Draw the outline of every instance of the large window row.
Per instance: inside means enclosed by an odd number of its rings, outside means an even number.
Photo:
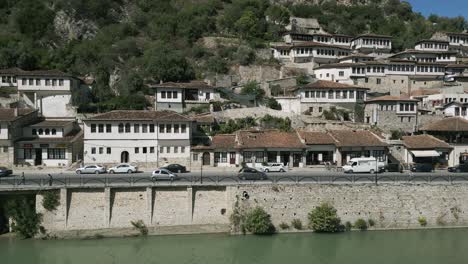
[[[389,65],[389,70],[391,71],[395,71],[402,72],[400,71],[407,72],[414,72],[414,67],[416,66],[410,65]]]
[[[47,128],[45,129],[39,128],[41,129],[32,129],[32,135],[56,135],[57,133],[56,129],[55,128],[51,129]]]
[[[185,153],[186,151],[186,147],[184,146],[161,146],[159,150],[159,153],[164,153],[168,154],[173,153],[175,154],[180,153]]]
[[[430,43],[423,43],[425,44],[421,45],[422,46],[425,48],[432,49],[444,49],[444,50],[448,48],[448,45],[446,44]]]
[[[42,85],[41,83],[41,79],[39,78],[22,78],[21,81],[22,85],[27,85],[31,86],[35,85],[38,86]],[[45,79],[45,86],[64,86],[64,79]]]
[[[187,125],[185,124],[160,124],[159,127],[159,133],[186,133],[187,131]]]
[[[161,91],[161,98],[164,99],[177,99],[178,97],[178,92],[176,91]]]
[[[363,44],[366,45],[372,45],[389,46],[390,44],[390,40],[374,39],[363,39]]]
[[[407,112],[409,111],[414,112],[415,110],[415,104],[413,103],[400,103],[399,106],[399,111],[402,112]]]
[[[14,76],[2,76],[2,80],[1,78],[2,83],[16,83],[16,77]]]
[[[313,91],[305,91],[305,98],[318,98],[339,99],[354,99],[355,95],[355,91],[353,90],[343,90],[333,91],[331,90],[327,92],[328,91],[317,91],[311,90]]]
[[[445,68],[444,67],[436,66],[417,66],[417,72],[445,72]]]

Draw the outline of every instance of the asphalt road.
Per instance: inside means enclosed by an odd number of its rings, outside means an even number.
[[[201,175],[200,170],[196,172],[180,173],[178,180],[173,182],[167,181],[152,181],[150,172],[144,172],[128,174],[83,174],[79,175],[73,172],[61,173],[52,173],[50,178],[48,173],[41,172],[25,173],[24,178],[20,175],[15,175],[0,178],[0,188],[38,188],[52,186],[87,186],[91,187],[108,186],[140,186],[163,185],[214,185],[253,184],[276,183],[294,183],[301,184],[305,183],[332,184],[386,183],[399,182],[422,183],[468,183],[468,173],[451,173],[444,171],[438,171],[431,173],[414,173],[408,172],[398,173],[362,174],[346,174],[342,172],[326,171],[290,171],[283,173],[267,173],[268,179],[263,181],[239,180],[235,171],[224,172],[214,171],[204,171]]]

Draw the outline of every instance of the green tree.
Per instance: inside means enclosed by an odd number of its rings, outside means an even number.
[[[259,36],[260,32],[259,23],[259,18],[254,14],[255,13],[249,10],[248,10],[243,13],[243,14],[235,23],[235,28],[242,38],[250,38]]]
[[[257,101],[262,99],[264,97],[265,93],[265,91],[264,90],[260,88],[259,84],[255,81],[250,81],[242,87],[241,92],[242,95],[250,95],[254,97]]]
[[[266,10],[266,14],[269,18],[271,22],[284,26],[288,24],[289,22],[290,15],[290,11],[285,7],[280,5],[272,5]]]
[[[12,199],[7,202],[6,207],[6,211],[8,215],[12,217],[14,222],[12,226],[12,230],[17,233],[23,238],[29,238],[33,237],[38,233],[42,219],[42,215],[35,212],[35,204],[34,199],[27,197],[23,197]]]
[[[275,228],[272,223],[270,215],[262,208],[261,207],[257,207],[252,210],[248,212],[245,218],[245,229],[249,232],[250,232],[254,234],[271,234],[275,232]]]
[[[308,216],[309,220],[309,227],[316,232],[339,232],[343,231],[344,227],[341,223],[341,219],[337,215],[336,209],[328,203],[322,203],[320,206],[316,207],[310,212]]]

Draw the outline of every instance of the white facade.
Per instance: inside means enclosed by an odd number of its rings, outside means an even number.
[[[351,48],[357,50],[372,50],[376,51],[387,52],[391,51],[392,47],[392,42],[390,37],[381,36],[369,35],[363,35],[355,38],[351,41]]]
[[[124,118],[126,119],[100,120],[94,120],[90,119],[84,121],[84,161],[87,165],[91,163],[104,164],[127,163],[137,163],[141,165],[158,166],[162,165],[167,161],[173,161],[179,163],[185,163],[190,157],[190,133],[191,123],[187,118],[180,121],[160,120],[148,118],[141,119]]]
[[[468,94],[462,93],[440,93],[438,94],[426,95],[422,100],[422,106],[427,109],[433,109],[444,106],[445,105],[452,102],[464,103],[468,103]]]
[[[449,42],[441,41],[426,40],[422,40],[415,45],[415,50],[430,51],[448,51],[449,49]]]

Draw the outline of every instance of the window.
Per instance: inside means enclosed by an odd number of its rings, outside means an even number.
[[[334,93],[333,91],[329,91],[328,94],[328,99],[333,99]]]
[[[381,79],[379,78],[377,78],[376,81],[377,84],[381,84]]]
[[[221,155],[221,162],[223,163],[227,163],[227,152],[222,152]]]
[[[167,146],[166,148],[166,152],[169,153],[170,153],[170,146]]]
[[[111,133],[112,129],[112,125],[110,124],[106,124],[106,133]]]
[[[402,104],[400,104],[399,111],[404,111],[404,105]]]
[[[98,132],[100,133],[104,133],[104,124],[99,124],[98,127]]]
[[[64,84],[64,80],[63,79],[59,79],[59,86],[63,86]]]
[[[174,124],[174,133],[179,133],[179,124]]]
[[[52,86],[56,86],[57,84],[57,79],[53,79],[52,82]]]
[[[91,154],[96,154],[96,149],[97,148],[93,147],[91,149]]]
[[[50,129],[48,128],[46,129],[45,130],[45,135],[50,135]]]
[[[186,133],[186,127],[187,129],[186,124],[182,124],[181,127],[181,133]]]
[[[142,124],[142,133],[148,133],[148,125],[146,124]]]
[[[61,148],[49,148],[48,150],[47,148],[48,154],[48,159],[65,159],[65,149]]]
[[[320,114],[323,110],[323,108],[321,107],[319,107],[319,112]]]
[[[365,83],[368,83],[369,79],[367,78],[365,78]]]
[[[172,99],[172,92],[168,91],[167,93],[167,97],[168,99]]]
[[[45,85],[48,86],[50,86],[51,82],[50,83],[50,79],[46,79],[45,81]]]
[[[32,129],[32,135],[37,135],[37,130],[36,129]]]
[[[309,92],[310,91],[306,91],[305,94],[305,98],[309,98],[310,97]]]
[[[125,126],[125,133],[130,133],[131,132],[131,128],[130,123],[126,123]]]
[[[103,147],[99,147],[99,154],[103,154],[104,152],[104,148]]]
[[[137,154],[139,153],[139,147],[135,147],[134,149],[134,153]]]
[[[96,124],[91,124],[91,133],[96,133]]]
[[[410,104],[410,111],[414,111],[415,109],[415,105],[414,104]]]
[[[155,125],[153,124],[151,124],[149,125],[150,133],[154,133],[155,131]]]
[[[172,97],[175,99],[179,98],[178,97],[178,95],[177,91],[173,91],[173,93]]]
[[[198,161],[198,155],[199,154],[195,153],[193,155],[193,161]]]
[[[214,163],[219,163],[220,161],[220,152],[215,152],[214,155]],[[245,158],[245,156],[243,157]],[[245,161],[245,159],[243,160]]]
[[[161,91],[161,98],[165,99],[166,97],[166,92],[165,91]]]
[[[109,147],[107,147],[106,153],[109,154],[111,154],[111,148]]]
[[[342,77],[344,76],[344,71],[339,71],[339,76]]]
[[[34,85],[34,79],[30,78],[29,80],[28,78],[28,84],[30,85]]]
[[[349,91],[349,97],[350,99],[354,99],[354,91]]]
[[[36,79],[35,82],[38,87],[40,84],[40,79]]]
[[[183,146],[181,146],[181,153],[185,153],[185,147]]]
[[[24,159],[32,159],[32,157],[33,149],[24,149]]]
[[[160,147],[160,153],[164,153],[164,147]]]
[[[155,147],[150,147],[150,153],[154,153],[155,151]]]
[[[175,146],[174,149],[174,153],[178,153],[178,146]]]
[[[147,147],[143,147],[142,149],[142,153],[145,154],[147,153]]]
[[[252,152],[248,151],[244,151],[246,152],[243,152],[243,161],[246,162],[251,162],[252,160],[251,161],[252,157]]]
[[[119,133],[123,133],[124,131],[124,126],[121,122],[118,126],[118,131]]]
[[[134,124],[134,133],[139,133],[140,132],[140,128],[139,130],[140,126],[139,124]]]
[[[26,79],[23,78],[22,80],[21,78],[22,82],[21,81],[22,85],[26,85]]]
[[[167,124],[166,127],[166,133],[172,133],[172,125],[171,124]]]

